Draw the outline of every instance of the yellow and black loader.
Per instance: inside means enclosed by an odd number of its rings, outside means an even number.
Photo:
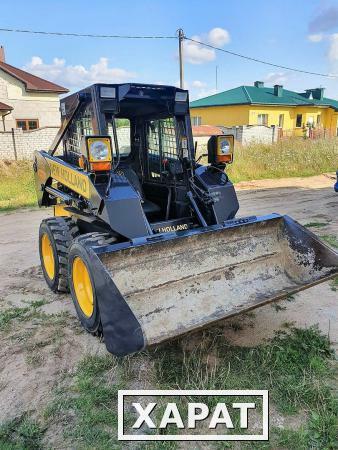
[[[338,272],[338,255],[309,231],[289,217],[276,214],[236,218],[239,206],[234,188],[226,173],[226,165],[233,162],[234,136],[222,135],[211,137],[208,144],[208,166],[196,161],[190,121],[188,91],[169,86],[134,84],[96,84],[61,100],[62,125],[50,150],[36,152],[33,165],[39,206],[54,207],[54,217],[41,221],[39,242],[41,262],[46,282],[54,292],[70,290],[79,319],[86,330],[102,336],[109,351],[117,355],[125,355],[269,302],[279,299],[335,276]]]

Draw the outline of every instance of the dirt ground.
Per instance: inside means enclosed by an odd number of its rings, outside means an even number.
[[[63,373],[73,371],[76,364],[86,353],[105,354],[104,344],[81,330],[76,319],[70,296],[51,294],[43,280],[39,264],[37,235],[40,221],[51,213],[47,210],[33,209],[4,214],[0,215],[0,312],[11,306],[18,307],[37,305],[28,320],[18,321],[19,326],[0,333],[0,422],[28,410],[37,410],[48,402],[52,391]],[[338,222],[337,218],[338,196],[333,190],[333,175],[322,175],[317,177],[243,182],[237,185],[240,207],[239,216],[257,215],[275,212],[289,215],[304,225],[314,221],[324,224],[319,228],[310,228],[316,233],[338,237]],[[283,300],[277,305],[268,305],[258,308],[251,314],[246,314],[227,320],[226,335],[230,342],[245,346],[254,345],[271,336],[287,322],[293,322],[295,326],[302,327],[318,324],[321,330],[329,336],[334,348],[338,350],[338,291],[333,290],[331,282],[326,282],[295,295],[292,301]],[[40,359],[44,364],[34,364]]]

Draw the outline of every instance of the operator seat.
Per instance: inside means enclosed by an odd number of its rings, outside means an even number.
[[[135,190],[139,195],[141,199],[142,207],[145,214],[151,214],[156,213],[161,211],[161,208],[156,204],[145,198],[145,196],[139,178],[134,170],[130,167],[122,167],[121,170],[129,182]]]

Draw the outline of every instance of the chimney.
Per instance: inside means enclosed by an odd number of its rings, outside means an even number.
[[[0,46],[0,62],[5,62],[5,51],[3,46]]]
[[[323,100],[324,94],[324,89],[326,88],[321,87],[319,88],[311,89],[307,89],[305,93],[305,97],[309,99]]]
[[[263,88],[264,86],[264,82],[260,81],[255,81],[254,84],[255,87],[259,88]]]
[[[323,100],[324,94],[324,88],[320,87],[320,88],[313,89],[312,95],[314,96],[312,97],[318,100]]]
[[[278,97],[282,97],[283,93],[283,86],[281,85],[274,85],[274,95]]]

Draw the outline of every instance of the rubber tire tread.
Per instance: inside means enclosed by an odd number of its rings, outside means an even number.
[[[51,217],[42,221],[41,225],[43,224],[48,227],[53,239],[52,245],[55,251],[54,256],[56,260],[55,275],[53,280],[51,280],[47,277],[43,268],[44,275],[47,282],[52,291],[61,293],[65,292],[69,292],[68,273],[68,257],[69,249],[74,239],[78,237],[80,234],[78,227],[71,217]]]

